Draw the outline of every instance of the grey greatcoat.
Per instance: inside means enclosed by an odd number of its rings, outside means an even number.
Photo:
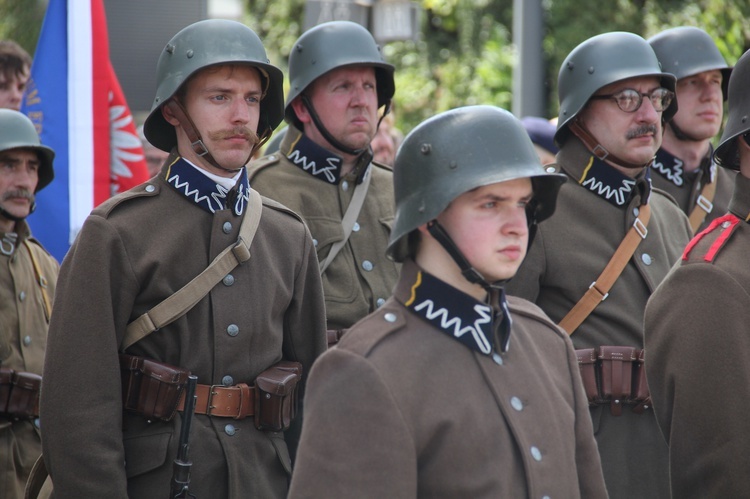
[[[568,313],[602,272],[634,221],[637,207],[647,198],[651,208],[647,237],[641,241],[633,256],[605,299],[570,337],[578,349],[605,345],[643,347],[643,315],[648,298],[680,256],[690,237],[688,219],[670,197],[651,187],[643,172],[631,187],[635,194],[625,206],[616,206],[580,184],[592,156],[575,136],[571,136],[558,154],[558,167],[571,178],[561,188],[554,215],[541,223],[529,252],[517,274],[506,287],[507,292],[535,302],[557,323]],[[609,407],[597,406],[591,412],[609,494],[613,497],[669,498],[667,449],[651,409],[638,416],[626,407],[620,416],[612,416]],[[605,185],[591,185],[597,192],[607,192]]]
[[[216,255],[237,240],[242,217],[225,208],[212,215],[166,182],[167,164],[159,176],[102,204],[91,213],[63,263],[49,336],[41,410],[45,461],[55,486],[55,497],[162,498],[168,493],[181,422],[181,412],[170,422],[150,422],[135,414],[123,414],[117,352],[127,324],[178,290],[205,268]],[[289,210],[264,199],[261,222],[250,248],[251,259],[233,270],[184,316],[133,345],[127,352],[191,370],[202,384],[230,385],[243,382],[250,385],[258,374],[283,358],[301,362],[308,373],[314,359],[326,348],[322,290],[312,240],[303,222]],[[252,417],[241,420],[195,415],[190,437],[191,492],[200,498],[285,497],[288,487],[290,460],[283,434],[256,431]]]
[[[306,400],[306,416],[289,498],[370,498],[409,499],[561,497],[607,498],[599,458],[577,365],[569,339],[533,304],[513,297],[508,300],[513,320],[509,351],[501,356],[502,364],[458,342],[405,307],[417,277],[418,266],[407,259],[394,295],[384,306],[355,325],[338,345],[319,358],[311,373]]]
[[[672,493],[675,498],[726,498],[747,497],[750,486],[750,436],[747,418],[750,411],[750,364],[747,359],[750,354],[750,268],[747,263],[750,246],[750,179],[737,173],[735,189],[729,208],[730,215],[717,219],[712,229],[696,237],[679,265],[675,266],[650,299],[645,313],[645,339],[648,352],[647,373],[657,420],[668,443]]]

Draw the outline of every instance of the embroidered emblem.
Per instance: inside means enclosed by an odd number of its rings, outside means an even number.
[[[331,184],[338,185],[340,177],[342,158],[333,154],[315,143],[304,135],[301,135],[298,141],[293,144],[287,157],[293,164],[314,177]]]
[[[237,182],[236,190],[237,198],[232,200],[231,191],[215,182],[182,159],[178,159],[170,168],[167,174],[167,180],[174,188],[203,209],[213,214],[220,210],[232,208],[235,214],[239,216],[244,212],[245,207],[249,201],[250,190],[247,178],[246,170],[243,170]]]
[[[494,340],[494,327],[497,320],[491,306],[480,302],[425,272],[419,271],[411,291],[411,296],[404,305],[414,313],[452,338],[468,347],[485,355],[489,355],[493,352]],[[503,315],[502,320],[503,330],[502,339],[505,352],[510,330],[510,317],[503,293],[501,297]]]
[[[660,149],[657,153],[654,161],[652,165],[652,169],[671,182],[678,187],[684,186],[684,162],[680,159],[664,150]]]
[[[597,158],[592,156],[581,177],[579,184],[616,206],[626,206],[630,201],[633,195],[636,182],[637,181],[620,173]]]

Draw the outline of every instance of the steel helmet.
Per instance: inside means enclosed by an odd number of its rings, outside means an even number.
[[[288,123],[299,125],[291,103],[297,97],[315,80],[326,73],[340,67],[349,66],[370,66],[375,68],[378,99],[378,107],[389,105],[395,91],[394,75],[394,67],[386,62],[380,48],[369,31],[359,24],[349,21],[332,21],[318,25],[303,33],[295,43],[289,57],[289,71],[290,87],[285,109],[285,118]]]
[[[728,118],[719,144],[713,154],[715,162],[725,168],[736,170],[740,169],[739,156],[736,140],[740,135],[750,131],[750,89],[748,89],[748,81],[750,81],[750,51],[746,51],[737,62],[730,77],[728,87]]]
[[[396,213],[387,253],[397,261],[403,261],[407,256],[406,244],[400,244],[401,240],[411,232],[436,218],[455,199],[462,194],[478,187],[521,178],[531,178],[536,202],[536,209],[530,222],[540,222],[553,214],[559,188],[565,180],[565,175],[545,172],[532,143],[521,122],[505,109],[482,105],[463,107],[441,113],[421,123],[406,136],[397,153],[394,168],[394,182]]]
[[[283,75],[280,69],[270,64],[261,40],[253,30],[239,22],[221,19],[211,19],[194,23],[182,29],[167,43],[159,58],[157,65],[157,89],[150,113],[144,124],[144,132],[148,141],[162,150],[169,151],[177,144],[175,128],[162,117],[161,108],[194,73],[207,67],[222,64],[245,64],[256,67],[261,71],[265,94],[260,105],[260,116],[257,132],[260,137],[267,131],[269,135],[283,119]]]
[[[25,114],[11,109],[0,109],[0,151],[20,148],[31,149],[38,153],[40,164],[38,172],[38,180],[35,192],[38,192],[49,184],[54,178],[53,162],[55,155],[54,151],[50,148],[41,144],[39,136],[33,123]]]
[[[565,59],[559,72],[558,81],[558,90],[560,106],[557,129],[554,140],[561,147],[570,133],[568,125],[581,111],[595,92],[609,84],[634,77],[655,76],[660,78],[662,86],[675,92],[675,75],[663,72],[653,50],[646,40],[636,34],[625,32],[609,32],[592,37],[578,45]],[[677,100],[673,99],[668,108],[663,111],[662,118],[666,122],[673,117],[677,110]]]
[[[664,31],[648,39],[661,64],[664,71],[675,75],[677,80],[703,72],[715,70],[720,70],[723,76],[722,88],[724,97],[726,100],[728,83],[732,68],[728,66],[711,36],[700,28],[694,27],[676,27]]]

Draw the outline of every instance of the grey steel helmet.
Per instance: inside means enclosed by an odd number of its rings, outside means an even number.
[[[565,180],[565,175],[545,172],[528,134],[520,121],[505,109],[482,105],[463,107],[441,113],[421,123],[406,136],[398,151],[394,164],[395,217],[387,252],[397,261],[402,261],[408,256],[406,245],[401,243],[402,239],[419,227],[435,219],[455,199],[462,194],[478,187],[521,178],[531,178],[536,208],[529,223],[542,221],[553,214],[559,188]]]
[[[750,80],[750,50],[743,54],[736,64],[730,77],[728,87],[728,119],[718,146],[713,153],[715,162],[723,167],[734,170],[740,170],[740,165],[737,141],[738,137],[750,131],[750,90],[747,85]]]
[[[162,150],[169,151],[177,144],[175,128],[162,117],[161,108],[194,73],[210,66],[224,64],[246,64],[260,69],[265,93],[260,105],[260,116],[257,132],[260,136],[267,131],[269,135],[283,119],[283,74],[280,69],[270,64],[264,46],[255,32],[243,24],[235,21],[220,19],[211,19],[194,23],[184,28],[172,37],[160,55],[157,65],[157,89],[150,113],[144,124],[144,132],[148,141]]]
[[[25,114],[11,109],[0,109],[0,151],[20,148],[31,149],[38,153],[40,164],[38,172],[38,180],[35,192],[38,192],[49,184],[54,178],[53,162],[55,155],[54,151],[50,148],[41,144],[39,136],[33,123]]]
[[[568,125],[581,111],[595,92],[608,85],[623,80],[636,77],[655,76],[660,78],[662,86],[675,92],[675,75],[663,72],[653,50],[646,40],[635,34],[627,32],[609,32],[592,37],[578,45],[565,59],[560,69],[558,77],[558,91],[560,106],[557,129],[554,140],[561,147],[570,133]],[[671,105],[662,113],[662,118],[665,122],[672,118],[677,110],[677,100],[673,99]]]
[[[695,27],[677,27],[668,29],[648,39],[662,66],[663,71],[674,74],[677,80],[703,72],[715,70],[720,70],[723,76],[722,88],[724,97],[726,101],[728,82],[732,69],[726,62],[711,36],[702,29]]]
[[[349,21],[331,21],[316,26],[303,33],[295,43],[289,57],[289,71],[290,87],[286,102],[285,118],[288,123],[300,126],[291,104],[294,99],[303,93],[310,84],[325,73],[344,66],[369,66],[375,69],[378,98],[378,107],[389,105],[395,91],[394,66],[386,62],[380,48],[369,31],[359,24]]]

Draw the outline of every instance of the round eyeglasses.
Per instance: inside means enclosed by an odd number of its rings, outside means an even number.
[[[634,89],[627,88],[612,94],[606,94],[594,95],[589,99],[598,100],[611,99],[615,101],[620,109],[625,112],[630,113],[636,112],[641,106],[643,101],[643,97],[648,97],[657,112],[661,112],[667,109],[674,98],[675,93],[666,88],[660,87],[653,90],[649,93],[642,93]]]

